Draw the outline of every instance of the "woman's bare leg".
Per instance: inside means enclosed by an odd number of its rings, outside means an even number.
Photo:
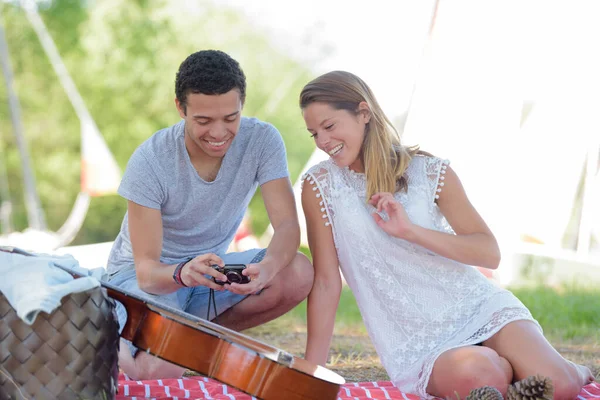
[[[558,400],[576,398],[582,387],[594,380],[592,373],[587,367],[575,364],[562,357],[545,338],[540,330],[533,322],[523,320],[509,323],[491,338],[485,341],[483,345],[492,349],[500,356],[509,361],[514,373],[514,380],[520,380],[532,375],[542,375],[551,379],[555,389],[554,398]]]
[[[467,346],[450,350],[441,354],[436,361],[427,388],[427,392],[432,395],[443,398],[456,398],[457,393],[463,400],[471,390],[485,386],[491,386],[496,388],[505,396],[508,386],[513,380],[513,371],[508,361],[489,348],[481,346]]]

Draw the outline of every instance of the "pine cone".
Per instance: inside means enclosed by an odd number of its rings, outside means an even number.
[[[484,387],[473,389],[465,399],[466,400],[503,400],[503,396],[499,390],[493,387],[489,386],[484,386]]]
[[[554,388],[551,379],[538,375],[535,376],[530,376],[513,384],[509,385],[507,393],[507,400],[553,400]]]

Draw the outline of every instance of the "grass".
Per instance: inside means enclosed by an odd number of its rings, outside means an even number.
[[[336,325],[337,325],[347,328],[353,328],[362,331],[366,334],[366,330],[363,325],[362,318],[355,299],[352,293],[348,287],[344,286],[341,294],[340,301],[336,316]],[[282,319],[290,320],[290,322],[301,323],[306,324],[306,300],[299,305],[281,318]]]
[[[565,285],[558,288],[553,288],[540,286],[531,288],[516,288],[511,291],[529,308],[533,315],[543,327],[546,335],[552,341],[576,341],[600,343],[600,289],[582,288],[572,285]]]
[[[544,329],[545,335],[561,354],[572,361],[589,366],[597,377],[600,373],[600,289],[581,287],[577,285],[565,285],[558,288],[553,288],[541,286],[512,288],[513,293],[525,304]],[[344,287],[336,317],[336,323],[330,356],[327,367],[341,374],[350,382],[355,381],[385,380],[389,379],[379,362],[379,359],[368,337],[354,297],[348,287]],[[306,302],[303,302],[287,314],[270,323],[244,332],[249,335],[299,356],[303,356],[306,339]]]
[[[600,289],[582,288],[567,285],[559,288],[553,288],[540,286],[527,288],[509,288],[525,305],[542,326],[547,337],[556,340],[594,341],[600,343]],[[354,328],[354,330],[366,332],[355,299],[348,287],[344,287],[342,293],[336,317],[336,326],[344,328]],[[294,324],[305,324],[306,318],[306,301],[302,303],[280,319]]]

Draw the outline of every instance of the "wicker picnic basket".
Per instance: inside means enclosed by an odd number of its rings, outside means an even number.
[[[114,309],[114,300],[108,297],[104,288],[97,287],[90,290],[65,296],[60,306],[51,315],[41,312],[31,326],[24,323],[18,316],[4,296],[0,294],[0,399],[101,399],[105,400],[114,399],[116,391],[118,375],[118,348],[119,338],[117,318]]]

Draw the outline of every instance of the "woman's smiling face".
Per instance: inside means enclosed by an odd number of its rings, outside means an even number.
[[[357,172],[365,172],[360,156],[365,134],[365,128],[370,119],[367,103],[360,103],[356,113],[342,109],[338,110],[326,103],[315,102],[306,106],[303,110],[303,116],[308,130],[315,141],[317,147],[327,153],[339,167],[348,167]]]

